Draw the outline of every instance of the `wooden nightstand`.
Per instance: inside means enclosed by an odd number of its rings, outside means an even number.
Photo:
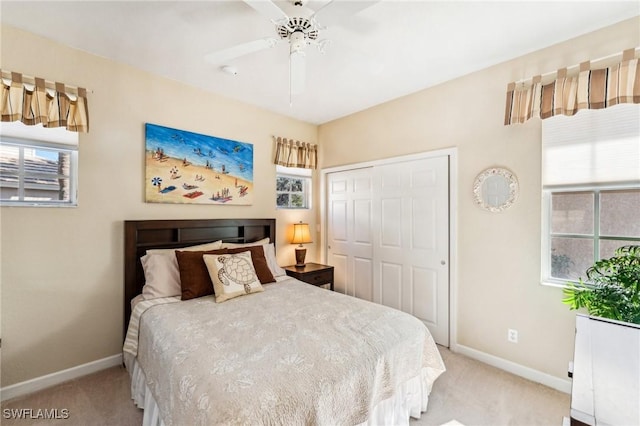
[[[306,263],[304,266],[300,267],[293,265],[284,267],[288,276],[290,276],[307,283],[318,286],[328,284],[330,285],[330,290],[334,291],[334,267],[315,263]]]

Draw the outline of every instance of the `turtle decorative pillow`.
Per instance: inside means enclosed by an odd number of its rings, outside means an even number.
[[[213,283],[215,298],[216,303],[247,294],[261,292],[264,290],[257,276],[252,262],[251,251],[232,254],[215,254],[203,255],[204,261],[210,276]]]

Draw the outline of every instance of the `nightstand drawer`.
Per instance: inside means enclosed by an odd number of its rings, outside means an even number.
[[[303,281],[316,285],[320,285],[330,283],[333,281],[333,270],[329,270],[320,272],[304,277]]]
[[[329,283],[329,289],[333,291],[334,283],[333,284],[334,276],[334,268],[331,266],[313,263],[307,263],[303,266],[298,266],[292,265],[284,267],[286,271],[287,275],[291,276],[303,282],[317,286],[322,286]]]

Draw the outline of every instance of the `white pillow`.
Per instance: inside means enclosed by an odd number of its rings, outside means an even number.
[[[177,296],[181,295],[180,277],[174,252],[169,253],[153,253],[147,254],[141,258],[141,261],[145,277],[145,284],[142,290],[142,294],[145,299],[151,299],[155,298]]]
[[[234,254],[203,255],[204,262],[206,266],[213,284],[216,304],[230,299],[248,294],[265,291],[264,290],[257,276],[252,261],[251,252],[243,252]]]
[[[275,254],[275,248],[273,243],[263,245],[264,254],[267,261],[268,266],[271,272],[274,277],[284,276],[286,275],[286,271],[278,265],[277,260]]]
[[[268,237],[254,242],[248,243],[222,243],[222,248],[237,248],[255,246],[269,244],[270,240]]]
[[[145,254],[164,253],[171,253],[175,254],[175,250],[188,251],[203,251],[216,250],[222,248],[223,243],[222,240],[211,242],[193,246],[186,247],[165,249],[155,249],[147,250]]]
[[[155,249],[147,250],[146,255],[141,258],[142,265],[145,277],[145,284],[142,290],[142,294],[145,299],[151,299],[165,297],[179,296],[182,294],[179,269],[175,253],[176,248],[170,249]],[[221,248],[222,240],[214,242],[176,249],[184,251],[203,251],[216,250]]]

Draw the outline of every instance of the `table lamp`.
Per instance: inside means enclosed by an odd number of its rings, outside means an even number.
[[[293,237],[291,243],[300,245],[295,249],[296,262],[296,266],[301,267],[305,265],[306,248],[301,244],[312,243],[309,226],[307,223],[301,223],[294,224],[294,230]]]

